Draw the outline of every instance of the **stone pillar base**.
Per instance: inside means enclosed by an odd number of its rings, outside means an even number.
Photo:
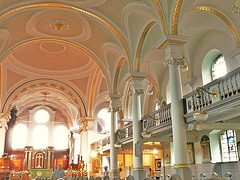
[[[192,172],[191,168],[187,167],[189,168],[177,168],[176,170],[176,174],[178,174],[182,179],[183,180],[192,180]]]
[[[135,180],[144,180],[145,176],[146,178],[146,173],[144,169],[140,169],[139,167],[139,169],[135,168],[133,168],[133,173],[132,173]]]
[[[110,170],[109,172],[109,176],[111,180],[116,180],[114,179],[118,180],[120,176],[119,177],[119,173],[118,169],[114,170]]]

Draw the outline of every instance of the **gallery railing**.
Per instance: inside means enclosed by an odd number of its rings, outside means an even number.
[[[212,93],[215,92],[218,94],[217,97],[215,97],[208,93],[204,91],[200,91],[200,99],[198,93],[196,90],[184,96],[184,104],[185,114],[191,114],[200,109],[198,108],[207,108],[213,106],[213,104],[218,103],[224,103],[232,100],[232,98],[237,97],[240,93],[240,68],[238,68],[233,71],[229,73],[225,76],[216,80],[213,81],[201,87],[207,91]]]
[[[148,115],[145,115],[142,119],[142,128],[144,132],[147,128],[150,131],[161,131],[162,129],[160,128],[165,127],[167,126],[165,125],[171,125],[171,104],[169,104],[159,109]],[[124,128],[118,130],[117,133],[117,140],[121,143],[126,143],[132,141],[133,131],[132,123],[125,125]],[[100,150],[110,146],[110,137],[106,137],[106,138],[97,142],[93,143],[91,149],[94,150]]]

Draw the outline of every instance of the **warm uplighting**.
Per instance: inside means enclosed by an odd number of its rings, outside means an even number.
[[[151,137],[151,133],[146,132],[148,131],[143,131],[141,134],[143,138],[150,138]]]
[[[208,117],[208,113],[203,111],[198,112],[193,114],[195,120],[199,122],[201,122],[205,121]]]
[[[212,95],[215,99],[217,97],[218,93],[215,89],[213,92],[210,92],[205,89],[201,87],[199,87],[195,90],[197,91],[197,96],[196,96],[198,100],[199,108],[199,112],[194,113],[193,116],[196,121],[200,123],[201,123],[207,119],[208,117],[208,113],[201,110],[201,105],[200,100],[202,97],[202,93],[205,92],[208,94]]]
[[[95,151],[93,151],[90,153],[91,157],[96,157],[97,156],[97,152]]]
[[[114,147],[117,148],[121,148],[121,144],[119,142],[115,142],[117,143],[114,143]]]
[[[158,150],[157,149],[153,149],[153,154],[157,155],[156,154],[158,153]]]

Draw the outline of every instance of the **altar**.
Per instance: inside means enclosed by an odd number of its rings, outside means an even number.
[[[44,177],[49,178],[47,177],[52,177],[53,171],[53,169],[29,169],[30,174],[30,178],[32,179],[36,179],[36,177]]]

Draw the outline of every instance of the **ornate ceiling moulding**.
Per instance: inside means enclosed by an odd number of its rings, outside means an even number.
[[[118,86],[118,82],[120,71],[124,62],[125,62],[126,58],[121,58],[119,62],[118,63],[115,73],[114,79],[113,92],[115,94],[117,94]]]
[[[163,29],[163,33],[166,34],[168,33],[166,19],[165,17],[160,3],[159,0],[152,0],[153,3],[156,8],[158,13],[161,20],[162,25]]]
[[[183,0],[177,0],[175,6],[172,18],[172,33],[173,35],[177,35],[178,33],[178,20],[179,16],[182,3]]]
[[[140,57],[142,52],[142,48],[144,43],[144,41],[150,29],[150,28],[157,22],[153,21],[149,23],[145,28],[141,36],[140,40],[138,44],[136,56],[135,63],[135,70],[136,72],[140,72]]]
[[[60,92],[65,96],[69,97],[69,101],[70,99],[74,105],[78,108],[79,112],[81,112],[81,115],[86,116],[87,113],[85,105],[81,97],[75,92],[76,91],[70,88],[72,87],[67,87],[66,84],[65,84],[61,82],[55,83],[56,82],[51,82],[51,80],[45,79],[40,80],[39,78],[39,80],[35,80],[27,82],[21,86],[15,89],[15,91],[11,93],[11,94],[4,103],[2,111],[9,111],[11,108],[13,103],[19,99],[20,99],[20,94],[27,93],[25,92],[31,91],[35,88],[47,88],[54,89],[59,92]],[[7,108],[9,109],[4,109]]]
[[[69,24],[65,21],[61,20],[55,20],[50,23],[50,27],[56,30],[67,30],[69,28]]]
[[[198,7],[194,7],[193,10],[202,11],[203,11],[213,14],[223,20],[228,26],[231,31],[233,36],[235,40],[235,43],[237,47],[240,47],[240,41],[238,32],[235,26],[230,19],[223,14],[217,10],[213,8],[204,6],[196,6]]]
[[[85,15],[96,20],[106,27],[109,31],[111,31],[120,42],[122,45],[128,58],[128,60],[129,66],[131,71],[132,69],[130,58],[131,60],[130,55],[128,47],[125,41],[119,32],[110,24],[105,20],[93,13],[76,7],[64,4],[58,3],[42,3],[38,4],[34,4],[22,6],[14,9],[12,9],[0,15],[0,22],[4,19],[8,17],[13,14],[29,9],[38,8],[49,8],[47,7],[53,8],[51,7],[62,8],[72,10]]]

